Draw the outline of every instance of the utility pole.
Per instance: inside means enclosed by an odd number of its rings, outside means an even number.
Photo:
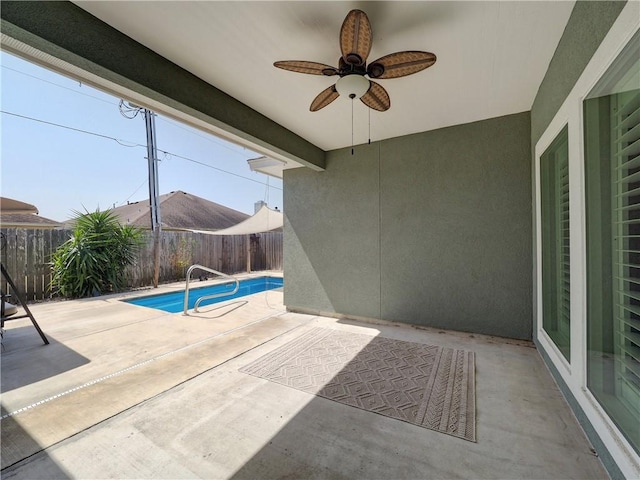
[[[154,113],[147,109],[120,99],[119,109],[124,118],[133,119],[142,111],[144,113],[147,142],[147,151],[150,207],[151,225],[153,238],[154,275],[153,280],[154,288],[158,287],[159,276],[160,256],[161,220],[160,212],[159,195],[158,165]]]
[[[145,108],[144,111],[147,141],[147,151],[149,184],[150,208],[151,224],[153,235],[154,274],[153,281],[154,288],[158,287],[159,276],[161,223],[160,207],[158,198],[159,194],[158,163],[156,145],[156,140],[154,114],[153,112]]]

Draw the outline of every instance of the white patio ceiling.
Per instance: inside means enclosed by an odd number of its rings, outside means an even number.
[[[351,145],[351,100],[340,98],[319,112],[311,113],[308,106],[316,95],[334,82],[335,78],[299,74],[274,68],[273,62],[279,60],[307,60],[336,65],[340,52],[338,38],[342,22],[349,9],[360,8],[368,14],[373,30],[373,45],[369,60],[400,50],[424,50],[434,52],[439,58],[433,67],[409,77],[379,81],[390,94],[392,105],[388,112],[371,112],[371,140],[380,140],[529,110],[572,10],[574,1],[517,2],[202,2],[77,1],[79,7],[326,151]],[[368,109],[357,100],[354,106],[355,143],[365,143],[369,137]]]

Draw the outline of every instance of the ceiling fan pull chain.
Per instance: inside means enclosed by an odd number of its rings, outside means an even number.
[[[351,142],[351,155],[354,155],[354,100],[355,96],[356,95],[352,94],[350,95],[351,101],[351,125],[352,129]]]
[[[370,146],[371,142],[371,110],[369,107],[368,112],[368,138],[368,143]]]

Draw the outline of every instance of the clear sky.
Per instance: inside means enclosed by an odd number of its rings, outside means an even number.
[[[97,208],[103,210],[131,202],[149,199],[146,151],[146,133],[143,114],[128,120],[119,111],[120,99],[1,51],[0,53],[0,119],[1,143],[0,150],[1,170],[0,190],[2,196],[34,204],[39,210],[40,215],[58,221],[63,221],[73,216],[73,211],[93,211]],[[157,148],[170,154],[158,153],[160,194],[181,190],[252,215],[255,201],[266,200],[270,207],[282,208],[282,180],[251,171],[246,160],[260,156],[254,152],[162,116],[158,115],[156,121]],[[50,124],[56,124],[91,133],[80,132]]]

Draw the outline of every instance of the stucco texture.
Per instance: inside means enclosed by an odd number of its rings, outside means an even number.
[[[358,146],[352,156],[350,149],[327,152],[327,171],[290,170],[285,173],[285,303],[289,308],[382,319],[433,327],[519,338],[531,339],[532,329],[530,139],[530,115],[526,112],[519,114]]]
[[[627,1],[578,1],[575,5],[569,20],[535,98],[531,111],[532,133],[532,146],[536,144],[570,92],[586,66],[624,7]]]

